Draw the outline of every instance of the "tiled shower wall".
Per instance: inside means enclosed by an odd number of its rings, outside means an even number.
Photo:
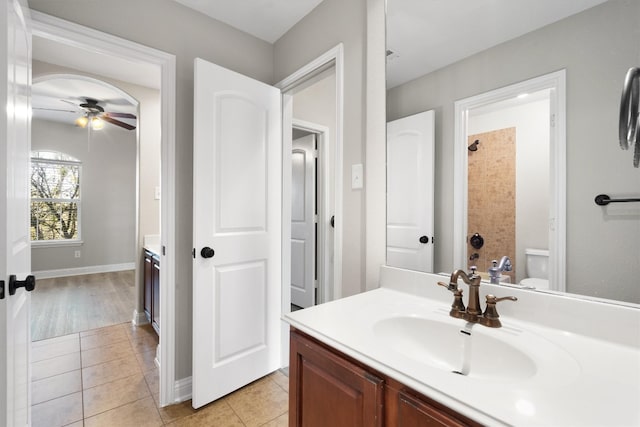
[[[472,144],[475,140],[479,140],[477,151],[468,151],[468,220],[467,250],[468,266],[476,265],[479,272],[487,272],[493,260],[498,260],[505,255],[510,257],[514,271],[505,274],[509,275],[513,284],[516,270],[515,259],[515,235],[516,157],[516,128],[512,127],[468,136],[468,145]],[[473,248],[469,241],[476,232],[484,238],[484,245],[479,249]],[[478,254],[478,259],[470,260],[471,254]]]

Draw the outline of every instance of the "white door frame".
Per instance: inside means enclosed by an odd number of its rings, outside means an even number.
[[[320,284],[315,304],[319,304],[333,300],[334,287],[329,279],[332,275],[327,261],[331,259],[331,253],[333,249],[330,244],[329,237],[329,231],[326,225],[331,218],[329,185],[330,179],[329,173],[331,164],[328,153],[328,147],[330,143],[329,128],[325,126],[310,122],[293,118],[292,121],[292,128],[302,130],[316,135],[318,158],[317,173],[319,194],[316,195],[316,200],[319,205],[318,214],[318,225],[317,250],[315,264],[321,267],[318,271],[318,283]]]
[[[160,404],[164,406],[176,402],[175,369],[175,306],[169,302],[175,301],[175,181],[175,126],[176,84],[176,60],[174,55],[83,26],[35,11],[31,11],[34,35],[99,54],[104,54],[117,57],[134,62],[150,64],[160,67],[161,74],[161,234],[162,258],[160,308],[163,318],[163,326],[160,331]]]
[[[551,88],[550,111],[552,124],[550,128],[550,164],[549,233],[549,277],[552,290],[565,292],[566,288],[566,116],[566,70],[561,70],[461,100],[455,102],[454,171],[454,226],[453,259],[455,268],[467,265],[466,245],[467,225],[467,192],[468,176],[467,172],[468,152],[467,129],[469,110],[518,96],[523,93],[528,93]]]
[[[291,165],[292,135],[290,131],[293,126],[293,90],[298,86],[323,71],[333,66],[335,67],[336,89],[336,104],[335,157],[333,161],[335,173],[334,193],[334,213],[335,217],[333,254],[334,258],[333,271],[333,286],[329,295],[324,295],[324,301],[342,298],[343,200],[343,121],[344,99],[344,59],[343,46],[341,43],[302,67],[275,85],[282,93],[283,122],[282,173],[282,276],[282,315],[290,312],[291,255],[290,244],[291,234],[290,230],[291,216]],[[282,366],[288,366],[289,346],[288,336],[289,332],[288,325],[282,321]]]

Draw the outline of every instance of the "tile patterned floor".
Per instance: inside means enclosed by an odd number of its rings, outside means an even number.
[[[136,327],[126,323],[34,342],[32,348],[32,423],[33,427],[84,426],[90,427],[115,426],[206,426],[283,427],[288,425],[288,377],[279,370],[215,402],[197,410],[192,409],[190,401],[163,408],[158,408],[159,386],[158,370],[154,362],[158,337],[150,326]]]

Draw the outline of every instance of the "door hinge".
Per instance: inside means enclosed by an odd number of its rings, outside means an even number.
[[[551,114],[550,119],[550,125],[551,127],[555,127],[555,114]]]
[[[316,214],[314,214],[313,220],[315,225],[316,224],[318,223],[318,215]]]

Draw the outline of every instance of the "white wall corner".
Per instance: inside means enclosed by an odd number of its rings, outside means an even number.
[[[365,165],[365,219],[366,227],[365,266],[366,274],[363,292],[379,287],[380,267],[385,264],[386,256],[386,99],[386,63],[385,0],[367,0],[367,7],[366,112]]]

